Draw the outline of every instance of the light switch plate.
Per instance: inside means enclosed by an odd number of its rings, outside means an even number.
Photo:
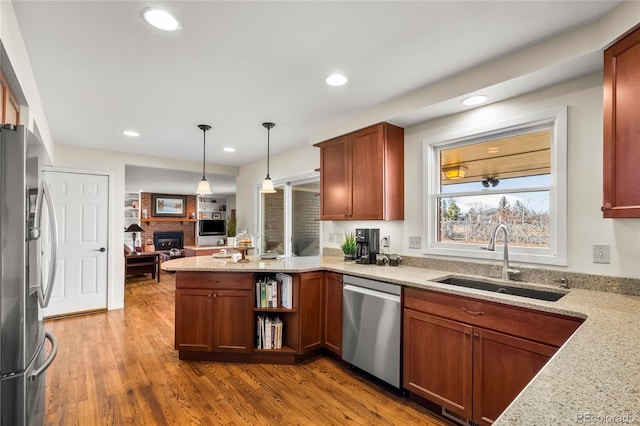
[[[421,245],[421,237],[419,236],[410,236],[409,239],[409,248],[416,249],[420,249]]]
[[[610,245],[606,244],[607,245],[599,245],[597,244],[593,246],[593,262],[597,263],[610,264]]]

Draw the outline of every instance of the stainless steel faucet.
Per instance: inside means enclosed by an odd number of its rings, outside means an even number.
[[[497,234],[499,230],[502,230],[504,235],[504,239],[503,243],[504,247],[504,253],[503,266],[501,275],[501,279],[506,280],[510,280],[510,274],[516,275],[521,274],[519,270],[509,268],[508,250],[509,234],[507,227],[504,224],[500,223],[495,228],[492,234],[492,236],[486,249],[490,251],[495,251],[495,243]]]

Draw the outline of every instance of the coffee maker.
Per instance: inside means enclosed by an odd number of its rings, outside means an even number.
[[[365,228],[357,228],[355,231],[356,251],[355,256],[355,262],[361,264],[376,264],[376,256],[379,251],[379,229]]]

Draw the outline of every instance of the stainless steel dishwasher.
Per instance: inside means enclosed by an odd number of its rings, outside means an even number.
[[[400,387],[400,342],[401,320],[401,286],[352,276],[344,275],[343,280],[343,327],[342,358],[349,363],[398,388]]]

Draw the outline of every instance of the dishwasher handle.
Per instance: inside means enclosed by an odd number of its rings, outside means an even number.
[[[391,294],[377,291],[366,288],[356,286],[348,284],[345,284],[343,288],[344,293],[350,292],[354,293],[358,293],[388,300],[395,302],[400,303],[400,296],[398,295]]]

